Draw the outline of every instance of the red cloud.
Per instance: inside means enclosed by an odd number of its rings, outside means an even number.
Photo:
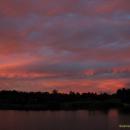
[[[130,74],[129,60],[130,54],[130,43],[129,45],[130,37],[129,38],[130,32],[129,28],[130,24],[128,16],[130,12],[130,0],[93,0],[89,1],[75,0],[27,0],[0,0],[0,66],[0,83],[6,88],[24,90],[45,90],[58,89],[62,91],[77,91],[81,92],[92,91],[106,91],[113,92],[120,88],[124,87],[130,82],[128,81]]]

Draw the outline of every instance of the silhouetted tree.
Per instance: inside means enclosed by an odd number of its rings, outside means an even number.
[[[81,93],[83,94],[72,92],[71,90],[71,92],[67,94],[63,93],[59,93],[57,90],[53,90],[53,92],[52,93],[44,92],[26,92],[8,91],[0,91],[0,109],[38,109],[36,110],[43,109],[75,109],[100,108],[104,109],[105,108],[117,107],[121,107],[127,104],[127,107],[130,106],[130,89],[126,89],[122,88],[124,89],[119,89],[116,93],[109,95],[111,94],[103,93],[99,94],[95,93],[89,93],[91,92],[85,93]]]

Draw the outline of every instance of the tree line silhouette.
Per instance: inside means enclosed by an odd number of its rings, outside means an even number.
[[[85,93],[79,93],[71,92],[67,94],[68,93],[60,93],[56,90],[52,90],[54,91],[52,93],[46,92],[28,92],[8,91],[0,91],[0,109],[11,109],[24,110],[22,109],[29,110],[52,110],[63,109],[67,110],[74,109],[100,109],[119,108],[126,108],[130,110],[130,89],[126,89],[125,88],[117,90],[117,92],[113,94],[103,93],[99,94],[95,93],[89,93],[91,92]]]

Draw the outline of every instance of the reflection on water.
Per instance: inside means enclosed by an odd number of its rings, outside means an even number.
[[[85,110],[87,111],[0,111],[0,130],[119,130],[124,128],[118,128],[119,124],[130,124],[130,114],[126,114],[120,113],[116,110],[111,110],[107,112],[101,111],[89,111]],[[127,128],[125,128],[125,130],[129,129]]]

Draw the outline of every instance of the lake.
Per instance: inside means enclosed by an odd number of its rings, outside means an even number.
[[[125,129],[125,130],[129,129],[130,130],[130,128],[119,128],[119,125],[130,125],[130,114],[126,113],[121,113],[117,111],[119,110],[114,109],[106,112],[104,111],[90,111],[86,110],[74,111],[11,111],[1,110],[0,113],[0,130],[120,130]]]

